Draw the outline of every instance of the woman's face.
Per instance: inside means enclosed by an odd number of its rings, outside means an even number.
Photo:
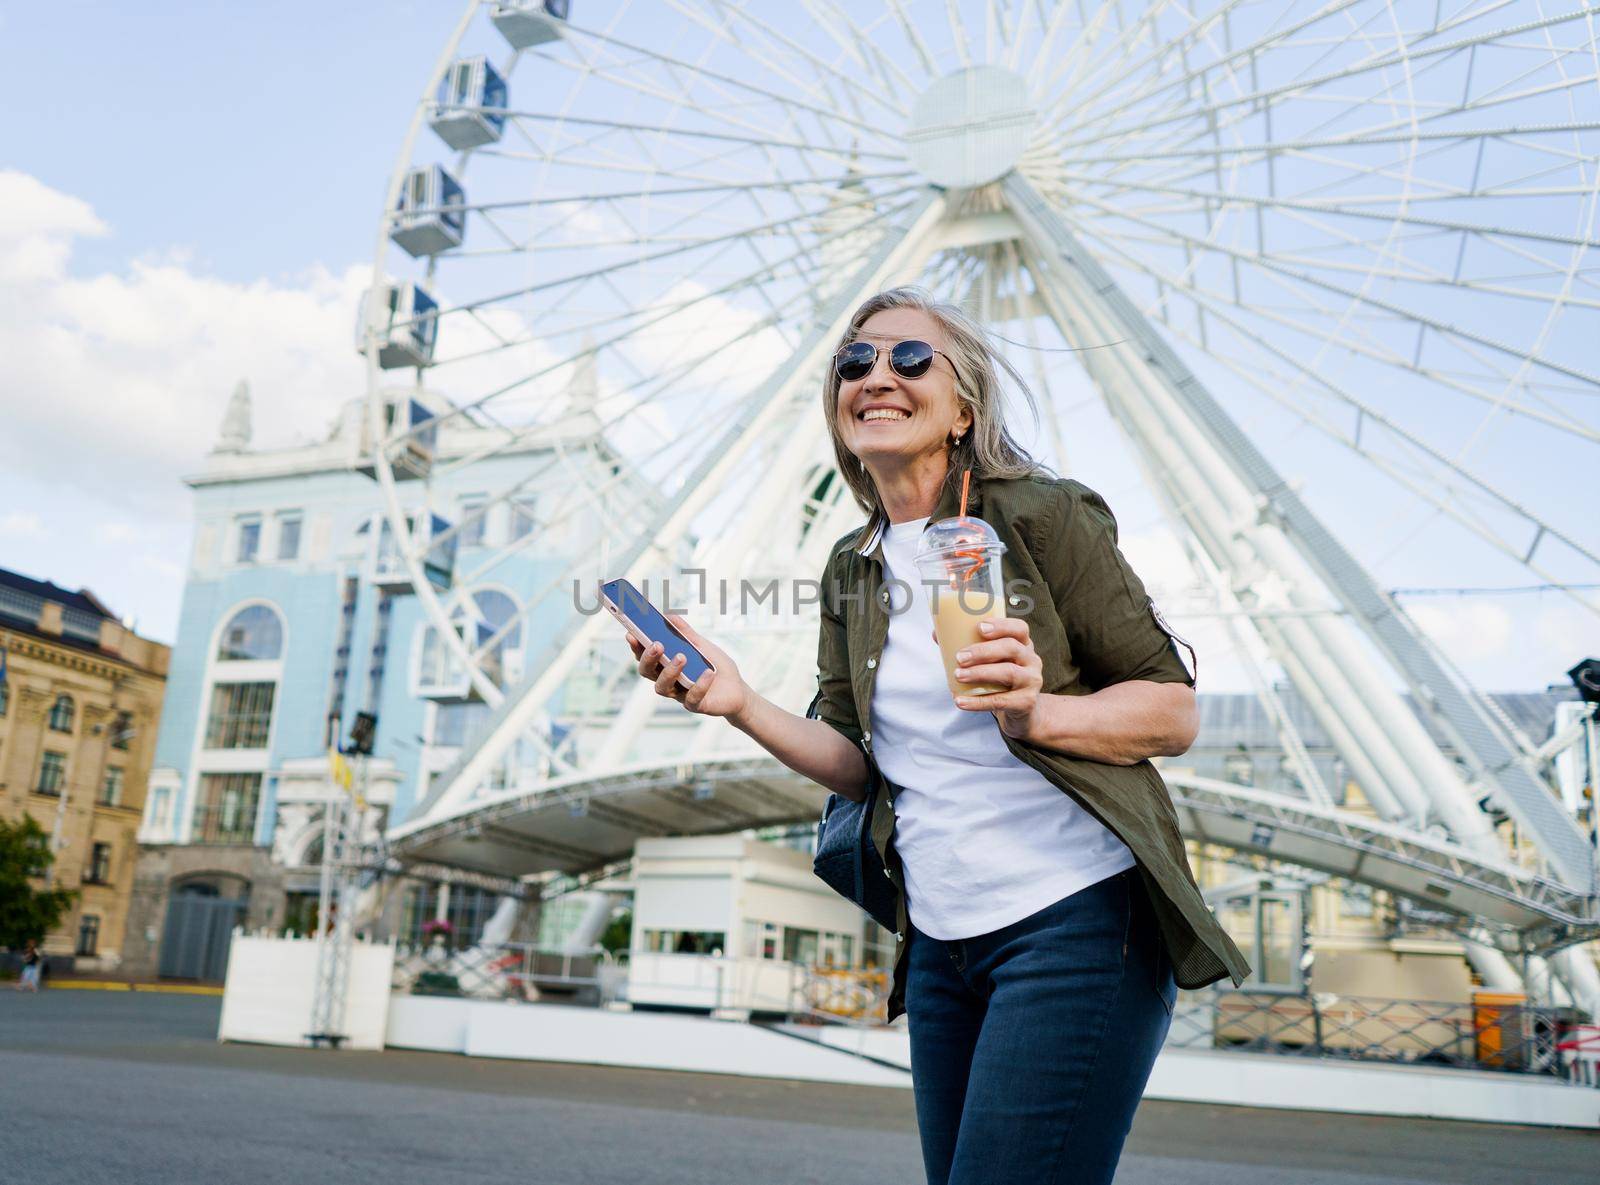
[[[957,397],[955,373],[948,359],[950,344],[937,319],[918,309],[889,309],[872,315],[854,337],[881,347],[873,370],[862,380],[841,383],[837,407],[838,429],[846,446],[869,470],[898,467],[921,456],[944,454],[954,432],[966,433],[972,417]],[[902,378],[889,364],[889,349],[899,341],[923,340],[939,351],[927,372],[917,379]]]

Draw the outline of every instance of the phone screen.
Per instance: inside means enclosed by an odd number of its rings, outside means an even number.
[[[682,674],[692,682],[712,667],[692,644],[688,642],[630,582],[620,579],[604,582],[602,589],[606,597],[621,610],[622,614],[652,641],[661,642],[665,649],[664,660],[669,661],[678,653],[683,653],[686,659]]]

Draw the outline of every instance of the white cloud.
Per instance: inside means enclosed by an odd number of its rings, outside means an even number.
[[[1513,633],[1512,615],[1505,607],[1490,602],[1462,600],[1454,603],[1419,604],[1408,607],[1412,619],[1457,663],[1478,661],[1502,655],[1511,641]]]
[[[0,517],[0,538],[13,539],[36,537],[43,535],[44,527],[42,519],[35,513],[27,511],[11,511]]]
[[[9,170],[0,172],[0,284],[21,285],[58,275],[64,266],[75,238],[106,235],[109,229],[84,201],[56,191],[29,175]]]
[[[1151,595],[1164,605],[1168,599],[1175,601],[1196,584],[1196,577],[1180,540],[1170,531],[1154,531],[1121,535],[1118,546]]]
[[[0,171],[0,356],[7,360],[3,397],[7,406],[27,408],[27,415],[12,415],[0,446],[0,463],[12,475],[48,489],[64,482],[142,513],[178,514],[187,502],[180,475],[196,469],[213,443],[230,393],[239,379],[248,378],[255,396],[255,445],[268,446],[322,436],[342,400],[362,393],[362,368],[353,346],[354,309],[364,282],[363,268],[351,267],[339,276],[319,266],[289,278],[241,284],[197,273],[182,254],[142,258],[120,270],[75,276],[70,266],[75,241],[108,232],[88,204],[18,171]]]

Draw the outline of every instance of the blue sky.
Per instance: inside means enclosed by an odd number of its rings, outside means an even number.
[[[10,203],[25,242],[44,241],[65,257],[50,283],[74,285],[69,308],[56,317],[85,339],[68,348],[80,359],[120,336],[83,378],[71,416],[56,424],[29,403],[26,360],[1,390],[8,413],[39,430],[42,441],[14,431],[0,527],[0,563],[72,587],[87,585],[153,637],[172,640],[189,531],[187,494],[179,479],[199,465],[235,379],[267,377],[248,355],[248,310],[302,306],[306,316],[335,316],[346,332],[355,319],[348,284],[327,286],[369,256],[383,189],[418,93],[458,14],[457,5],[431,3],[91,4],[9,5],[0,16],[0,170],[34,179],[27,201]],[[171,349],[164,358],[100,323],[141,305],[170,318]],[[161,392],[118,381],[139,367],[156,386],[168,375],[191,397],[162,400],[162,415],[133,403],[135,390],[159,400]],[[271,403],[257,409],[258,440],[319,433],[323,423],[275,424]],[[342,382],[360,384],[348,345],[327,363]],[[205,322],[210,301],[234,308],[228,332]],[[192,371],[210,366],[216,378],[198,381]]]
[[[0,375],[0,395],[12,430],[0,435],[0,564],[71,587],[88,586],[152,637],[172,640],[189,537],[189,499],[180,479],[200,466],[235,381],[247,376],[255,388],[258,444],[319,437],[343,400],[361,395],[363,379],[349,339],[384,187],[422,84],[462,10],[456,0],[344,3],[10,5],[0,13],[0,271],[0,337],[12,363]],[[1429,602],[1420,609],[1436,636],[1460,645],[1465,668],[1482,686],[1528,688],[1560,680],[1563,667],[1600,644],[1593,620],[1549,597]],[[1386,525],[1385,545],[1403,565],[1409,521]],[[1501,569],[1462,568],[1459,583],[1509,583]],[[1091,481],[1111,494],[1130,481],[1125,476]],[[1501,453],[1533,477],[1529,453]],[[1124,526],[1142,524],[1144,511],[1131,507]]]
[[[0,99],[9,115],[0,125],[0,163],[24,169],[50,186],[89,200],[114,233],[78,253],[75,266],[84,270],[112,267],[132,256],[187,247],[197,268],[238,283],[296,271],[314,261],[334,266],[367,258],[384,185],[419,91],[459,13],[456,3],[287,1],[271,3],[17,4],[0,7]]]

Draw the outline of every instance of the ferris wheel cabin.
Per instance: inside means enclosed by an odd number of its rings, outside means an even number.
[[[466,215],[463,188],[442,166],[435,164],[410,170],[403,179],[390,236],[393,242],[414,257],[437,255],[460,245],[464,236]]]
[[[491,21],[512,47],[520,50],[557,39],[562,35],[561,26],[567,21],[570,5],[569,0],[530,0],[521,2],[495,3],[491,13]]]
[[[431,364],[437,333],[438,302],[416,283],[386,283],[368,293],[362,304],[364,315],[357,327],[357,352],[366,349],[366,326],[370,317],[377,341],[379,366],[384,369],[427,366]]]
[[[421,566],[428,583],[441,592],[448,590],[453,582],[458,536],[450,530],[451,524],[440,516],[426,511],[407,517],[408,531],[417,550],[421,555]],[[379,590],[395,595],[405,595],[414,590],[410,574],[401,552],[401,544],[396,538],[387,519],[382,518],[374,557],[372,582]]]
[[[424,633],[419,656],[415,686],[420,697],[439,703],[482,702],[483,698],[467,669],[433,627],[428,627]],[[464,622],[456,623],[455,630],[476,654],[480,667],[493,683],[499,684],[502,679],[501,659],[503,647],[489,645],[496,632],[493,625],[484,621]]]
[[[396,481],[422,480],[430,475],[436,451],[438,427],[434,421],[435,413],[414,399],[402,395],[394,397],[385,396],[383,415],[388,446],[386,450],[392,475]],[[376,478],[376,472],[372,462],[376,443],[372,440],[367,420],[363,417],[357,455],[362,460],[354,467],[366,476]]]
[[[452,63],[441,80],[428,117],[429,126],[451,148],[466,150],[497,142],[503,133],[508,95],[507,83],[483,55],[459,59]]]

